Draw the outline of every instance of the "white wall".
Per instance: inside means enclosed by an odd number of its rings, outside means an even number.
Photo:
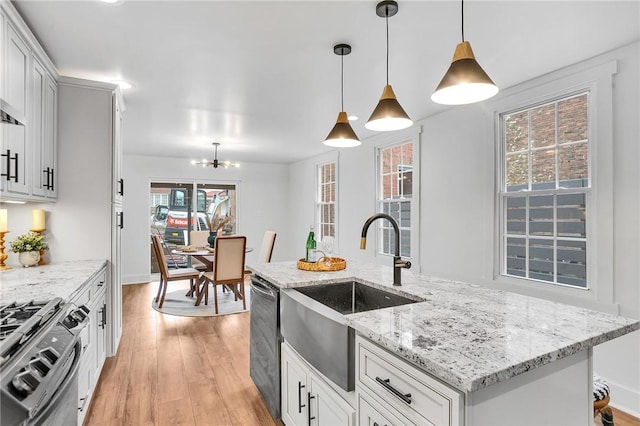
[[[442,113],[417,122],[414,126],[422,126],[420,161],[420,258],[414,260],[423,273],[501,288],[506,286],[494,279],[496,220],[496,146],[492,105],[503,97],[518,92],[522,87],[514,87],[503,91],[491,102],[452,108]],[[613,216],[597,218],[605,230],[613,229],[613,235],[606,236],[613,241],[612,288],[611,300],[604,300],[601,295],[577,298],[574,291],[539,290],[510,286],[512,291],[621,314],[633,318],[640,318],[640,175],[637,165],[640,159],[639,102],[639,44],[636,43],[542,78],[547,81],[562,77],[602,63],[617,60],[617,72],[613,77],[613,148],[611,164],[595,167],[600,171],[608,167],[613,179],[611,195]],[[383,264],[390,259],[376,259],[371,246],[365,255],[357,249],[361,228],[365,219],[375,212],[374,147],[380,142],[379,138],[364,141],[359,148],[339,150],[339,211],[338,220],[341,254],[348,259],[365,256]],[[594,370],[609,380],[612,390],[612,404],[640,416],[640,332],[635,332],[595,348]],[[291,166],[290,192],[292,197],[291,210],[300,216],[291,218],[293,241],[297,242],[301,252],[308,227],[312,223],[314,202],[313,193],[315,164],[324,162],[324,156],[297,162]],[[602,258],[596,258],[597,268],[607,269],[605,258],[611,253],[602,253]],[[401,142],[404,136],[400,132],[395,137]]]
[[[196,181],[201,183],[232,182],[237,184],[238,233],[247,235],[247,245],[254,248],[254,252],[247,254],[247,263],[251,263],[257,256],[265,230],[275,230],[277,235],[272,261],[288,259],[287,248],[289,244],[288,171],[288,165],[244,163],[237,169],[219,169],[196,167],[187,161],[160,157],[125,155],[124,160],[125,191],[124,204],[125,225],[122,238],[123,283],[147,282],[150,278],[149,208],[150,204],[150,182],[175,181],[189,182]]]

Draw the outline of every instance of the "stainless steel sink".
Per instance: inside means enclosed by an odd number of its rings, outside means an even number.
[[[359,283],[351,281],[349,282],[306,287],[296,289],[297,291],[322,304],[342,314],[348,314],[368,311],[383,308],[397,306],[416,302],[417,301],[402,296]]]
[[[281,290],[281,335],[305,359],[328,378],[348,392],[355,388],[355,331],[346,325],[343,315],[418,302],[415,300],[382,290],[358,282],[351,281],[293,289]]]

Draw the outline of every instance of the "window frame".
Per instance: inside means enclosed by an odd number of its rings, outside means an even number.
[[[494,199],[493,286],[500,289],[517,292],[536,297],[549,298],[565,303],[574,304],[579,303],[583,306],[615,313],[618,308],[613,299],[613,175],[613,80],[617,70],[617,61],[609,59],[601,60],[595,59],[573,65],[504,90],[498,98],[486,102],[487,114],[494,124],[488,129],[494,142],[495,180]],[[589,282],[587,290],[571,286],[551,285],[540,285],[540,282],[517,277],[501,275],[501,215],[500,194],[504,169],[501,165],[503,142],[501,136],[500,114],[507,111],[520,109],[524,106],[546,102],[550,99],[563,97],[581,91],[590,91],[590,132],[592,143],[590,147],[590,222],[586,231],[592,241],[587,250],[587,275]]]
[[[500,267],[499,272],[502,276],[517,278],[549,285],[564,286],[580,290],[589,290],[590,278],[590,252],[593,248],[591,232],[591,215],[593,211],[592,194],[592,148],[594,143],[592,129],[594,113],[591,90],[579,90],[578,91],[555,97],[542,102],[527,104],[515,109],[498,112],[500,131],[500,156],[499,160],[501,169],[498,196],[499,213],[500,218],[499,227],[499,255]],[[575,141],[560,143],[558,139],[558,111],[555,109],[555,126],[554,130],[555,138],[553,145],[532,148],[527,142],[528,165],[527,170],[527,189],[516,191],[507,191],[508,159],[510,155],[518,155],[525,150],[508,152],[506,148],[506,116],[524,112],[528,112],[528,139],[531,139],[531,111],[541,107],[577,98],[586,95],[587,99],[587,118],[588,132],[586,140]],[[586,258],[586,278],[584,287],[566,283],[558,282],[558,260],[557,247],[559,241],[566,241],[585,242]],[[558,221],[556,216],[557,210],[557,197],[571,194],[580,194],[585,196],[585,210],[586,214],[584,238],[576,238],[558,235],[557,229]],[[560,177],[559,148],[563,146],[576,145],[586,143],[588,148],[587,167],[587,186],[581,187],[563,187],[559,185]],[[553,281],[534,278],[528,275],[532,272],[529,267],[531,259],[529,255],[531,239],[551,241],[554,255]],[[529,232],[530,218],[529,204],[532,197],[553,196],[553,236],[538,235]],[[548,150],[554,148],[554,188],[533,189],[533,153]],[[508,199],[524,198],[526,205],[525,230],[524,234],[509,234],[507,230],[506,204]],[[507,273],[507,242],[510,238],[523,239],[525,243],[525,277]]]
[[[381,213],[382,192],[381,161],[381,151],[390,148],[408,143],[412,143],[412,155],[413,159],[412,170],[412,195],[410,199],[411,217],[410,236],[410,257],[400,256],[406,260],[411,260],[413,272],[420,272],[420,222],[421,218],[420,211],[420,172],[421,158],[420,153],[422,130],[422,125],[416,125],[404,131],[396,132],[392,135],[384,135],[377,138],[374,143],[374,175],[375,181],[374,208],[377,213]],[[382,252],[382,228],[389,223],[378,220],[369,232],[369,238],[374,236],[370,234],[375,231],[375,239],[376,243],[375,256],[385,258],[393,257],[393,255]]]
[[[324,237],[322,225],[323,225],[321,208],[326,205],[334,205],[334,222],[332,223],[334,228],[334,254],[338,251],[338,196],[338,180],[339,176],[338,169],[338,158],[333,158],[316,164],[315,169],[316,192],[315,203],[315,214],[316,218],[315,223],[316,230],[315,235],[317,241],[321,242],[323,237]],[[322,186],[323,184],[321,175],[322,171],[322,168],[332,164],[334,165],[334,178],[333,182],[334,188],[334,202],[322,202]],[[329,221],[328,225],[332,225]]]

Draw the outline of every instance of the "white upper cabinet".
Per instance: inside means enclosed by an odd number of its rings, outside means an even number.
[[[55,169],[56,165],[56,150],[57,140],[56,135],[57,85],[50,75],[37,59],[33,57],[32,87],[30,123],[27,127],[27,132],[32,148],[32,185],[31,192],[32,196],[54,199],[56,198]]]
[[[124,184],[122,160],[122,104],[117,93],[113,93],[113,132],[114,136],[113,143],[113,176],[114,180],[112,185],[113,191],[112,201],[115,203],[122,203],[124,192]]]
[[[0,2],[0,93],[0,97],[12,107],[24,118],[24,125],[2,124],[0,128],[0,200],[12,199],[26,201],[55,201],[57,192],[56,176],[57,158],[57,72],[39,44],[13,6],[8,2]]]

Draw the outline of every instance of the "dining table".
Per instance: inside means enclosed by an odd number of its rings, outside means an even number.
[[[213,271],[213,267],[215,259],[215,249],[212,249],[204,247],[199,247],[194,250],[174,249],[171,252],[172,254],[179,255],[189,256],[194,258],[201,262],[205,265],[206,271]],[[249,253],[255,250],[251,247],[245,247],[245,253]],[[200,297],[196,298],[195,306],[198,306],[200,301]],[[193,296],[193,291],[191,291],[186,295]],[[205,285],[204,283],[201,285]]]

